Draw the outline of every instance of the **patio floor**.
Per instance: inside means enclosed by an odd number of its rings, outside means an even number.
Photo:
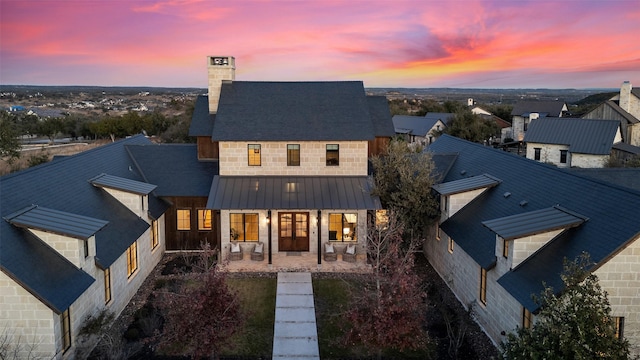
[[[355,263],[343,261],[342,255],[338,255],[337,261],[325,261],[323,259],[321,264],[318,264],[317,254],[305,252],[299,253],[284,253],[272,254],[272,265],[268,264],[268,257],[265,253],[264,261],[259,261],[251,260],[250,255],[245,253],[243,260],[224,261],[226,271],[234,272],[357,272],[366,272],[371,271],[371,267],[367,264],[365,255],[358,255]]]

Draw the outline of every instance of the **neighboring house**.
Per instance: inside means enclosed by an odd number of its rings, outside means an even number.
[[[420,116],[398,115],[394,115],[392,119],[395,130],[395,133],[401,136],[409,143],[414,143],[422,145],[427,145],[433,142],[446,127],[444,121],[437,117],[428,118]]]
[[[364,258],[368,219],[373,217],[380,204],[378,198],[371,195],[368,168],[368,157],[384,150],[394,132],[386,98],[366,96],[362,82],[233,82],[234,62],[233,57],[209,57],[210,88],[207,101],[198,99],[189,134],[198,136],[199,158],[218,159],[219,175],[214,176],[206,206],[219,214],[220,246],[223,256],[227,256],[232,242],[239,242],[246,255],[257,242],[262,242],[270,265],[274,255],[307,253],[316,257],[319,265],[322,261],[322,243],[333,242],[341,248],[348,244],[356,244],[358,256]]]
[[[621,84],[620,93],[600,105],[595,109],[583,116],[586,119],[605,119],[618,120],[621,124],[622,136],[625,143],[635,146],[640,146],[640,89],[633,89],[630,82],[626,81]]]
[[[145,181],[127,150],[131,147],[147,146],[151,143],[141,135],[15,173],[0,178],[0,207],[2,219],[0,224],[0,330],[5,345],[22,346],[23,352],[17,354],[18,358],[27,358],[27,352],[32,350],[29,355],[38,358],[73,358],[76,350],[76,338],[85,320],[103,309],[119,314],[134,295],[146,277],[159,261],[165,250],[164,213],[168,205],[154,194],[156,186]]]
[[[529,124],[537,119],[547,117],[562,117],[568,110],[566,103],[563,101],[520,101],[514,105],[511,114],[512,117],[511,128],[503,128],[502,133],[503,140],[509,138],[515,141],[521,141],[523,140],[528,129]]]
[[[532,122],[524,139],[527,145],[526,158],[534,160],[553,164],[559,167],[572,167],[595,168],[604,167],[611,155],[614,144],[622,141],[619,122],[612,120],[593,120],[574,118],[555,118],[545,117]]]
[[[588,269],[599,277],[600,284],[607,293],[619,332],[630,342],[633,355],[640,355],[640,297],[636,296],[640,285],[640,224],[637,217],[640,206],[640,192],[589,178],[488,147],[443,135],[429,147],[435,159],[441,157],[436,163],[443,178],[433,189],[439,195],[442,215],[432,237],[426,241],[424,251],[429,261],[465,307],[473,310],[475,319],[496,345],[506,339],[505,335],[519,327],[531,326],[540,307],[532,296],[541,294],[545,286],[551,286],[557,294],[563,291],[563,284],[560,277],[565,259],[572,261],[586,251],[594,264]]]

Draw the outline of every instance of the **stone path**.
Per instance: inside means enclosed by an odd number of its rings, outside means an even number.
[[[311,274],[307,272],[279,272],[277,280],[277,288],[275,318],[274,328],[273,359],[287,360],[296,359],[320,359],[319,354],[317,331]]]

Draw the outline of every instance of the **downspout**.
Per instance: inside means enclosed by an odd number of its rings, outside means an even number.
[[[317,233],[317,261],[318,265],[321,265],[322,261],[321,262],[322,257],[322,253],[321,232],[321,210],[318,210],[317,213],[316,223]]]
[[[272,235],[271,214],[271,210],[268,210],[267,214],[268,232],[268,264],[271,265],[272,263]]]

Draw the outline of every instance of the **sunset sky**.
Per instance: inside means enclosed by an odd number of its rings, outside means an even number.
[[[625,79],[640,87],[640,0],[497,0],[489,1],[455,0],[445,1],[423,0],[252,0],[99,1],[95,0],[0,0],[0,84],[130,86],[207,87],[206,58],[209,54],[236,57],[236,80],[270,81],[341,80],[363,80],[366,87],[547,88],[617,88]]]

